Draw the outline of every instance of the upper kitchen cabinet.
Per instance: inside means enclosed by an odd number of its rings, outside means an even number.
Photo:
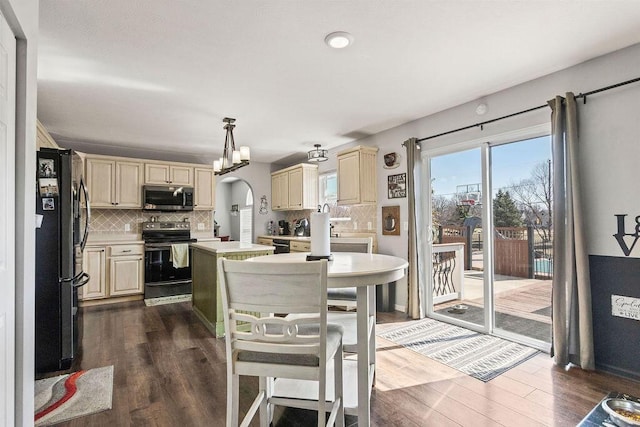
[[[127,161],[112,157],[86,155],[86,168],[87,186],[90,194],[91,206],[95,208],[118,208],[123,209],[142,208],[141,182],[142,178],[142,163],[133,161]]]
[[[44,126],[43,126],[39,120],[37,120],[37,135],[36,137],[37,147],[38,151],[41,147],[53,148],[57,149],[60,148],[53,138],[51,136]]]
[[[377,147],[356,146],[346,150],[342,151],[337,154],[338,199],[337,201],[338,205],[375,204],[377,201],[377,184],[376,171]]]
[[[167,163],[145,163],[144,176],[144,184],[155,185],[162,185],[167,184],[191,186],[194,185],[194,168],[186,165],[179,165]]]
[[[317,208],[318,202],[318,165],[300,164],[272,173],[272,210],[294,210],[313,209]]]
[[[289,183],[288,182],[288,172],[286,171],[280,172],[272,173],[271,179],[272,195],[272,210],[287,210],[289,205],[288,194]]]
[[[195,204],[194,209],[199,210],[213,210],[215,206],[215,176],[212,168],[199,168],[194,168],[195,186]]]

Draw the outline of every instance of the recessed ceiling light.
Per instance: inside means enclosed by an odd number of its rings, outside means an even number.
[[[353,43],[353,37],[350,33],[340,31],[336,32],[329,33],[325,38],[325,42],[329,47],[337,49],[341,49],[346,47]]]

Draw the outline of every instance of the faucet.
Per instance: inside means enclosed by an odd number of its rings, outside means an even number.
[[[318,205],[318,212],[326,213],[330,213],[330,206],[327,204],[329,203],[324,203],[324,205]]]

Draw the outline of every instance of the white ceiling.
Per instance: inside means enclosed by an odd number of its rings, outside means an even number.
[[[93,152],[187,161],[209,161],[220,156],[224,142],[223,117],[236,117],[235,144],[251,146],[253,160],[271,162],[306,153],[316,143],[331,148],[568,67],[603,54],[640,42],[640,0],[603,0],[599,1],[395,0],[214,1],[210,0],[40,0],[40,30],[38,76],[38,117],[60,144]],[[340,30],[350,32],[356,40],[349,49],[331,50],[323,42],[326,34]]]

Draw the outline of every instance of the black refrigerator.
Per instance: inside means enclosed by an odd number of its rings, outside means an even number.
[[[38,152],[37,161],[36,188],[36,213],[35,326],[35,373],[43,373],[69,369],[78,350],[78,288],[87,283],[90,277],[82,271],[82,252],[86,243],[90,216],[89,199],[83,179],[83,163],[81,158],[71,150],[62,150],[43,148]]]

